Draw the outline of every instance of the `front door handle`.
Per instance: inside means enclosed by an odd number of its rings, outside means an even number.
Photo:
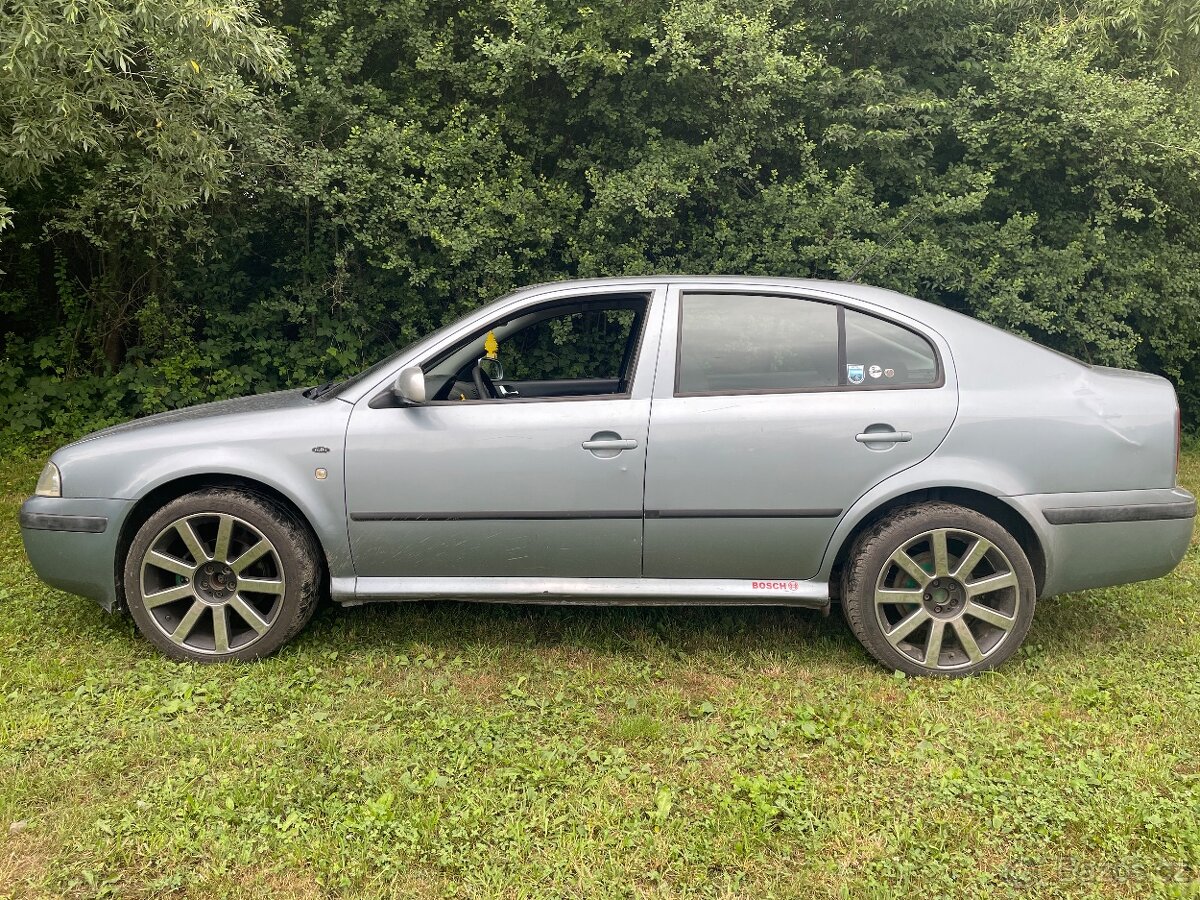
[[[598,459],[612,459],[619,456],[623,451],[636,449],[639,445],[636,440],[622,438],[620,434],[614,431],[605,430],[594,433],[589,439],[582,442],[582,448]]]
[[[855,436],[855,440],[860,443],[895,443],[910,442],[913,437],[912,432],[902,431],[880,431],[878,432],[868,432],[860,433]]]

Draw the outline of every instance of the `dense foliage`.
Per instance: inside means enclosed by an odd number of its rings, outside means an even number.
[[[962,310],[1095,362],[1148,368],[1174,378],[1193,423],[1200,414],[1200,4],[1187,0],[665,0],[581,4],[519,0],[273,0],[256,9],[241,0],[15,0],[0,6],[0,145],[0,413],[17,433],[70,433],[114,419],[201,400],[335,378],[518,284],[581,275],[687,271],[860,278]]]

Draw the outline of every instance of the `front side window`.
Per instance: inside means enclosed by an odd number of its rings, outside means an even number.
[[[525,310],[493,322],[438,358],[424,364],[428,396],[437,401],[507,400],[624,395],[629,389],[649,298],[643,295],[618,295],[610,297],[576,299]]]
[[[839,385],[837,306],[801,298],[763,295],[689,293],[682,296],[677,394],[810,390]]]
[[[516,381],[537,381],[583,379],[621,379],[636,317],[633,309],[590,308],[541,320],[518,331],[499,343],[499,356],[507,378]]]

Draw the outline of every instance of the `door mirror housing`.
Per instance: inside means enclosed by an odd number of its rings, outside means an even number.
[[[426,402],[426,386],[423,370],[417,366],[410,366],[401,371],[392,386],[392,396],[402,405],[409,406],[422,404]]]

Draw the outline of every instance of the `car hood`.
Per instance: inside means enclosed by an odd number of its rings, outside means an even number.
[[[164,425],[246,413],[257,413],[292,408],[306,408],[315,402],[303,396],[303,389],[293,389],[197,405],[148,416],[90,433],[67,447],[72,447],[101,438]]]

